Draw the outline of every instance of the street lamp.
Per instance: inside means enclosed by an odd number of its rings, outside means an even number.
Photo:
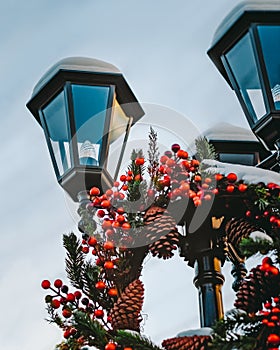
[[[222,75],[236,94],[252,130],[261,141],[271,150],[275,149],[279,150],[280,144],[280,58],[279,54],[280,44],[280,4],[279,0],[273,0],[259,1],[256,0],[252,1],[245,1],[236,6],[224,20],[218,28],[215,34],[211,48],[208,50],[208,54]]]
[[[77,58],[66,58],[60,61],[47,71],[34,88],[32,96],[27,106],[41,126],[44,131],[55,173],[59,183],[75,202],[79,192],[90,189],[94,184],[104,190],[112,185],[113,180],[117,175],[121,162],[130,127],[143,116],[144,112],[122,74],[116,67],[108,63],[95,59],[75,57]]]
[[[270,152],[266,150],[250,130],[227,123],[219,123],[219,124],[205,131],[204,135],[213,146],[217,155],[217,159],[222,162],[229,163],[256,166],[263,160],[270,156]]]

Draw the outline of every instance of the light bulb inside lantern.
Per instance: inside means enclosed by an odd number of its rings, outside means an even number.
[[[99,164],[97,158],[95,145],[90,142],[90,141],[87,140],[81,145],[79,155],[80,163],[81,165],[85,165],[98,166]]]
[[[272,91],[273,100],[275,104],[275,108],[278,109],[280,109],[280,85],[278,84],[277,83],[271,91]]]

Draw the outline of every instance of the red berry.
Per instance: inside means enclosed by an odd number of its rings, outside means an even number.
[[[100,309],[98,309],[94,311],[94,316],[98,318],[102,318],[104,315],[104,311]]]
[[[88,245],[93,247],[94,246],[97,244],[97,239],[95,237],[91,236],[90,237],[88,240]]]
[[[66,300],[70,302],[74,302],[75,300],[76,299],[74,294],[72,293],[68,293],[66,297]]]
[[[136,174],[138,175],[135,175],[134,180],[136,181],[140,181],[138,182],[142,181],[142,176],[140,174]]]
[[[180,145],[178,144],[173,144],[171,147],[172,151],[175,153],[177,153],[180,149]]]
[[[96,288],[100,290],[104,290],[106,288],[106,284],[102,281],[98,281],[95,285]]]
[[[165,164],[166,162],[166,161],[170,158],[165,155],[164,155],[160,157],[160,160],[161,164]],[[160,168],[159,171],[161,172],[163,171],[160,171]],[[164,169],[163,166],[162,169]]]
[[[112,227],[112,223],[109,219],[105,219],[102,224],[102,228],[106,230],[107,229],[111,228]]]
[[[175,166],[176,164],[175,160],[168,158],[167,162],[166,160],[166,164],[169,168],[170,166],[171,168]]]
[[[57,278],[54,282],[54,286],[57,288],[61,288],[63,284],[62,280],[58,279]]]
[[[108,200],[103,200],[101,203],[101,207],[105,208],[109,208],[111,204],[112,203]]]
[[[143,165],[145,161],[145,159],[143,158],[136,158],[135,160],[135,164],[138,166]]]
[[[125,217],[122,215],[118,215],[117,220],[119,223],[123,223],[125,221]]]
[[[118,295],[118,292],[116,288],[111,288],[110,290],[109,288],[108,295],[114,297]]]
[[[82,246],[82,252],[85,254],[89,253],[89,247],[88,246],[84,246],[83,248]]]
[[[106,241],[104,244],[104,249],[107,250],[111,250],[115,248],[113,247],[115,247],[113,242],[111,241]]]
[[[130,223],[126,222],[124,222],[121,227],[122,227],[123,230],[129,230],[131,227]]]
[[[108,197],[112,196],[113,192],[112,189],[108,189],[105,193],[107,197]]]
[[[206,194],[204,197],[204,198],[206,201],[210,201],[212,198],[210,194]]]
[[[66,308],[62,310],[62,315],[66,318],[70,318],[72,315],[72,311],[69,309]]]
[[[262,259],[262,264],[264,265],[265,264],[272,265],[273,263],[271,258],[270,257],[266,257]]]
[[[125,183],[122,187],[123,192],[124,191],[127,191],[128,189],[128,187]]]
[[[223,175],[218,173],[219,174],[215,174],[215,180],[218,181],[222,180],[224,176]]]
[[[48,280],[43,280],[41,284],[41,287],[44,289],[49,289],[51,285],[50,281]]]
[[[78,300],[82,297],[82,293],[79,291],[75,291],[74,294],[75,298]]]
[[[105,215],[105,211],[101,209],[97,211],[97,215],[99,218],[103,218]]]
[[[237,175],[234,173],[229,173],[227,176],[227,180],[230,182],[235,182],[237,179]]]
[[[247,210],[249,211],[246,211],[245,215],[248,217],[250,217],[252,213],[250,212],[252,211]]]
[[[188,157],[188,152],[185,151],[181,149],[179,151],[178,149],[177,156],[182,159],[187,159]]]
[[[273,333],[269,335],[267,339],[267,341],[269,344],[273,344],[278,345],[280,344],[280,336],[276,334],[273,334]]]
[[[77,329],[72,327],[70,330],[70,334],[73,335],[75,335],[77,333]]]
[[[51,304],[51,305],[54,309],[58,309],[59,308],[61,304],[59,300],[57,299],[52,299]]]
[[[120,177],[120,181],[125,182],[126,180],[126,175],[121,175]]]
[[[71,334],[70,335],[70,330],[67,329],[64,333],[63,335],[65,339],[68,339],[69,338]]]
[[[240,192],[245,192],[247,189],[247,185],[243,184],[239,184],[238,189]]]
[[[233,186],[235,185],[228,185],[226,188],[227,192],[231,193],[234,192],[235,187]]]
[[[93,196],[97,196],[101,193],[100,192],[99,188],[95,187],[92,187],[90,190],[90,195]]]
[[[105,350],[116,350],[117,349],[117,345],[114,343],[111,342],[109,343],[105,346]]]
[[[114,228],[119,228],[120,227],[120,223],[117,221],[113,221],[112,226]]]
[[[111,261],[106,261],[104,264],[104,268],[107,269],[113,269],[114,267],[114,263]]]

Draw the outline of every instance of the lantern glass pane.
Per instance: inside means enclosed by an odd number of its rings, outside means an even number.
[[[109,144],[109,152],[107,162],[107,169],[112,178],[116,180],[118,175],[118,169],[121,164],[123,154],[125,146],[126,138],[129,132],[131,122],[131,118],[127,116],[122,108],[118,102],[115,95],[114,102],[112,110],[112,117],[110,129]]]
[[[70,168],[70,150],[69,152],[70,139],[68,129],[68,121],[66,109],[65,104],[65,98],[64,91],[62,91],[44,108],[42,110],[44,121],[45,126],[46,124],[46,133],[51,145],[52,150],[56,163],[54,165],[57,169],[60,177]]]
[[[219,153],[219,159],[221,162],[237,164],[248,165],[252,166],[256,164],[256,158],[255,153],[235,153],[237,154],[229,153],[221,153],[223,152]]]
[[[105,129],[105,125],[108,106],[109,100],[110,87],[106,86],[99,86],[77,85],[72,84],[73,108],[76,131],[77,144],[78,150],[79,164],[89,166],[102,166],[100,157],[102,153],[102,144],[107,135],[107,131]]]
[[[252,118],[252,122],[254,123],[261,118],[266,114],[266,110],[264,100],[257,68],[252,45],[249,33],[248,33],[226,54],[226,58],[233,74],[240,91],[241,95]]]
[[[263,26],[258,26],[258,30],[264,59],[269,82],[273,100],[275,109],[280,110],[280,25],[261,25]]]

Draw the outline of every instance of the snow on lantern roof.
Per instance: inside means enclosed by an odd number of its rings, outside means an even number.
[[[258,140],[251,130],[230,124],[231,123],[222,122],[209,129],[204,132],[204,136],[209,140],[222,141],[236,141],[255,142],[259,142]]]

